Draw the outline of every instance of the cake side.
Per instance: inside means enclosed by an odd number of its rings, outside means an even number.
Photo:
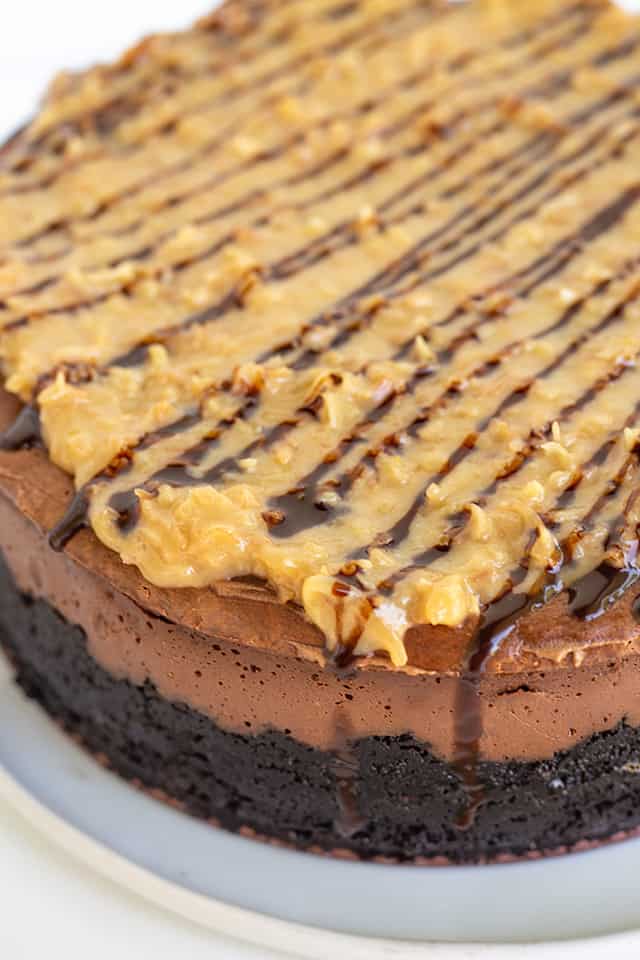
[[[451,759],[443,759],[429,744],[409,733],[392,733],[394,722],[381,723],[381,706],[358,675],[336,683],[334,706],[323,704],[331,719],[330,739],[323,740],[323,705],[319,702],[326,683],[315,674],[305,677],[303,701],[297,700],[296,666],[274,655],[204,637],[192,638],[192,645],[171,643],[172,634],[181,630],[147,611],[138,611],[149,633],[133,638],[130,621],[127,632],[140,657],[137,669],[123,655],[115,624],[122,618],[122,598],[103,587],[91,598],[103,613],[93,623],[93,645],[83,629],[65,619],[49,601],[19,590],[4,560],[0,560],[0,644],[13,660],[19,685],[71,734],[116,772],[184,811],[243,834],[334,855],[431,864],[505,861],[589,848],[591,845],[622,838],[640,829],[639,729],[613,715],[601,719],[614,725],[592,734],[566,750],[551,750],[545,759],[481,761],[477,770],[484,796],[470,824],[463,831],[459,825],[468,808],[468,791]],[[612,687],[622,687],[632,671],[639,683],[640,663],[615,661],[605,670],[580,670],[575,697],[598,688],[601,702],[609,704]],[[485,707],[499,714],[503,730],[513,730],[523,695],[508,689],[485,695]],[[210,689],[217,682],[216,709],[194,708],[193,681],[183,682],[189,672]],[[413,703],[413,713],[421,712],[420,727],[430,727],[425,714],[431,714],[431,731],[448,720],[445,703]],[[567,704],[570,684],[560,683],[559,697],[544,677],[527,677],[539,685],[536,697]],[[245,680],[250,673],[265,677],[269,693],[264,703]],[[365,733],[360,719],[363,701],[371,708],[371,729],[387,733]],[[119,667],[104,667],[89,648],[111,651],[106,658]],[[84,594],[86,570],[69,571],[75,574],[76,589]],[[234,704],[234,723],[224,716],[225,694]],[[155,675],[174,695],[162,694],[149,677]],[[504,737],[502,747],[514,751],[513,736]],[[412,702],[405,694],[401,702],[406,713]],[[385,671],[397,689],[397,673]],[[163,654],[153,660],[154,646]],[[561,739],[553,732],[554,748]]]

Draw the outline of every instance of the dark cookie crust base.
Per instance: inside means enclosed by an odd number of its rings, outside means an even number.
[[[460,862],[512,859],[603,841],[640,826],[640,731],[623,724],[545,762],[483,763],[480,772],[486,787],[486,797],[471,827],[461,832],[455,821],[465,802],[464,790],[454,770],[413,737],[365,738],[337,756],[306,747],[283,732],[273,730],[254,735],[227,732],[187,706],[166,701],[149,682],[140,687],[108,674],[88,653],[83,631],[64,620],[48,603],[20,594],[0,557],[0,641],[15,662],[19,685],[69,731],[121,775],[165,796],[195,816],[211,819],[231,830],[245,830],[304,849],[351,852],[359,857]]]

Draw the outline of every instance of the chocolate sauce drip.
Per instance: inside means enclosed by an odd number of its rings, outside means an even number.
[[[225,295],[216,303],[203,310],[193,314],[176,326],[171,326],[157,331],[143,343],[139,343],[124,353],[110,360],[103,369],[107,370],[114,366],[127,368],[137,366],[146,361],[148,353],[149,346],[156,343],[162,343],[172,335],[180,331],[186,331],[194,326],[200,326],[218,319],[231,310],[242,305],[242,300],[237,290],[234,289]]]
[[[358,783],[360,776],[360,759],[348,725],[340,717],[336,720],[334,736],[336,744],[331,762],[331,771],[335,779],[336,785],[337,815],[334,821],[335,831],[346,840],[351,838],[366,826],[366,821],[361,812],[358,791]]]
[[[73,386],[85,384],[93,380],[96,374],[96,369],[91,363],[67,361],[59,364],[39,376],[33,391],[35,398],[47,387],[54,382],[58,375],[62,374],[67,384]]]
[[[326,517],[327,507],[319,500],[322,490],[320,483],[333,466],[334,461],[331,456],[323,461],[302,481],[292,490],[269,501],[270,508],[280,513],[282,519],[276,528],[271,530],[272,535],[280,538],[292,536],[299,532],[324,521]],[[342,441],[346,446],[349,441]],[[328,485],[326,489],[332,489]]]
[[[578,474],[557,500],[551,525],[557,525],[555,515],[560,511],[568,508],[574,500],[581,481],[587,472],[595,466],[602,465],[617,445],[620,432],[634,424],[640,414],[640,400],[627,418],[621,430],[615,435],[604,441],[588,461],[579,468]],[[587,529],[591,523],[592,519],[612,496],[616,494],[626,479],[632,467],[637,466],[640,449],[640,444],[636,443],[620,469],[609,481],[603,491],[581,523],[581,531]],[[626,521],[626,513],[623,513],[614,523],[605,546],[606,549],[622,535]]]
[[[345,18],[356,12],[359,8],[359,2],[352,0],[348,0],[348,2],[343,2],[328,11],[326,15],[327,18],[335,21]]]
[[[455,763],[467,794],[467,804],[458,823],[463,830],[472,824],[477,810],[484,798],[484,789],[479,777],[480,745],[483,733],[482,710],[479,688],[481,680],[493,655],[498,651],[517,627],[522,616],[542,610],[548,603],[566,595],[568,612],[579,620],[590,622],[603,616],[635,586],[640,582],[640,568],[637,564],[638,541],[634,540],[625,546],[623,567],[616,567],[608,559],[567,587],[565,583],[566,558],[571,558],[571,535],[562,543],[559,562],[545,573],[541,586],[529,594],[515,593],[514,589],[526,576],[526,558],[513,574],[507,591],[484,610],[466,655],[457,690],[455,717]],[[590,514],[603,505],[606,494],[597,499]],[[637,610],[640,597],[632,604],[632,613]]]
[[[204,478],[195,477],[189,472],[193,468],[199,466],[202,461],[219,443],[222,430],[216,430],[158,470],[141,486],[148,492],[155,492],[161,484],[177,487],[186,486],[199,486],[209,481]],[[109,505],[119,513],[121,518],[120,528],[129,532],[134,528],[139,518],[139,499],[136,491],[137,487],[121,491],[110,498]]]
[[[464,830],[472,826],[476,813],[484,798],[484,787],[479,777],[480,742],[483,733],[482,708],[479,686],[487,666],[494,652],[512,633],[520,617],[532,606],[533,600],[525,594],[513,593],[513,582],[507,592],[488,607],[482,615],[475,634],[467,652],[465,663],[457,685],[454,720],[454,765],[465,788],[466,802],[457,822],[458,829]],[[516,575],[520,580],[524,578],[525,570],[519,570]]]
[[[268,449],[280,441],[298,425],[299,420],[292,419],[283,422],[270,429],[267,434],[261,436],[246,446],[237,454],[225,458],[215,465],[204,474],[200,482],[209,485],[217,483],[226,475],[240,470],[240,461],[251,456],[259,451]],[[191,478],[185,477],[184,482],[188,484],[192,482]]]
[[[13,423],[4,433],[0,434],[0,450],[11,451],[16,451],[22,448],[42,443],[40,416],[37,408],[32,405],[26,405],[21,410]]]
[[[338,815],[334,823],[337,832],[344,838],[350,838],[366,825],[360,810],[357,785],[360,771],[360,762],[348,722],[343,719],[338,706],[334,731],[335,746],[332,771],[336,780]],[[327,664],[342,677],[349,676],[357,659],[354,652],[359,636],[355,634],[338,642],[333,651],[327,651]],[[336,601],[336,628],[339,638],[343,633],[342,624],[344,600],[353,593],[350,584],[343,580],[334,582],[333,591]]]
[[[86,488],[81,488],[76,494],[70,504],[64,516],[49,534],[48,541],[52,549],[58,552],[62,550],[72,537],[82,529],[88,526],[88,519],[89,503],[88,492]]]
[[[317,524],[325,519],[328,508],[322,500],[322,494],[328,489],[343,495],[350,485],[350,477],[346,473],[339,478],[323,481],[347,450],[355,444],[365,441],[362,433],[386,415],[397,394],[394,390],[389,392],[367,416],[353,428],[351,433],[341,441],[337,448],[329,454],[308,474],[297,483],[295,488],[282,495],[270,499],[269,508],[283,514],[283,521],[270,532],[277,537],[287,537]],[[416,379],[430,375],[425,368],[420,368],[422,372],[415,375]]]
[[[157,339],[150,339],[115,357],[106,365],[105,370],[111,367],[134,368],[142,365],[146,363],[149,355],[149,347],[155,343],[162,343],[161,334],[159,334]]]
[[[365,610],[366,615],[361,618],[364,623],[374,607],[374,599],[362,592],[362,586],[357,576],[357,564],[349,563],[349,572],[340,574],[340,579],[335,580],[332,587],[332,593],[335,600],[336,634],[337,639],[333,648],[325,650],[328,665],[342,677],[346,678],[352,675],[355,664],[362,656],[355,653],[362,631],[362,627],[358,625],[354,626],[350,634],[346,634],[344,627],[345,602],[348,597],[356,597]]]
[[[114,494],[110,499],[109,504],[117,513],[116,524],[121,533],[125,534],[131,532],[138,523],[140,515],[140,501],[133,491],[125,491]]]
[[[640,579],[640,570],[635,564],[635,561],[626,563],[623,568],[616,568],[606,561],[577,581],[569,589],[569,608],[576,617],[587,622],[598,619],[610,610]]]
[[[199,409],[197,412],[189,413],[170,423],[163,426],[152,432],[145,434],[134,449],[139,451],[147,449],[154,445],[158,442],[183,433],[195,426],[202,421],[202,414]]]

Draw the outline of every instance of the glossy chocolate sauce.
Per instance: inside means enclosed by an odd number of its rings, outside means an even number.
[[[13,423],[4,433],[0,434],[0,450],[15,451],[28,446],[42,443],[41,427],[39,413],[36,407],[29,405],[25,405],[20,412]]]

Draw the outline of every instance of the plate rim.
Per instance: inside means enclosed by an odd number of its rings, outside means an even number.
[[[526,955],[537,958],[563,955],[579,950],[581,958],[599,955],[603,949],[640,946],[640,930],[578,939],[523,943],[459,943],[428,941],[422,942],[362,936],[309,926],[273,917],[194,892],[139,865],[135,864],[100,841],[89,836],[49,808],[16,780],[0,762],[0,798],[50,843],[61,849],[73,859],[137,897],[206,929],[258,946],[315,960],[324,960],[328,955],[348,956],[350,960],[410,960],[428,956],[433,959],[462,957],[471,960],[490,954],[508,960]]]

